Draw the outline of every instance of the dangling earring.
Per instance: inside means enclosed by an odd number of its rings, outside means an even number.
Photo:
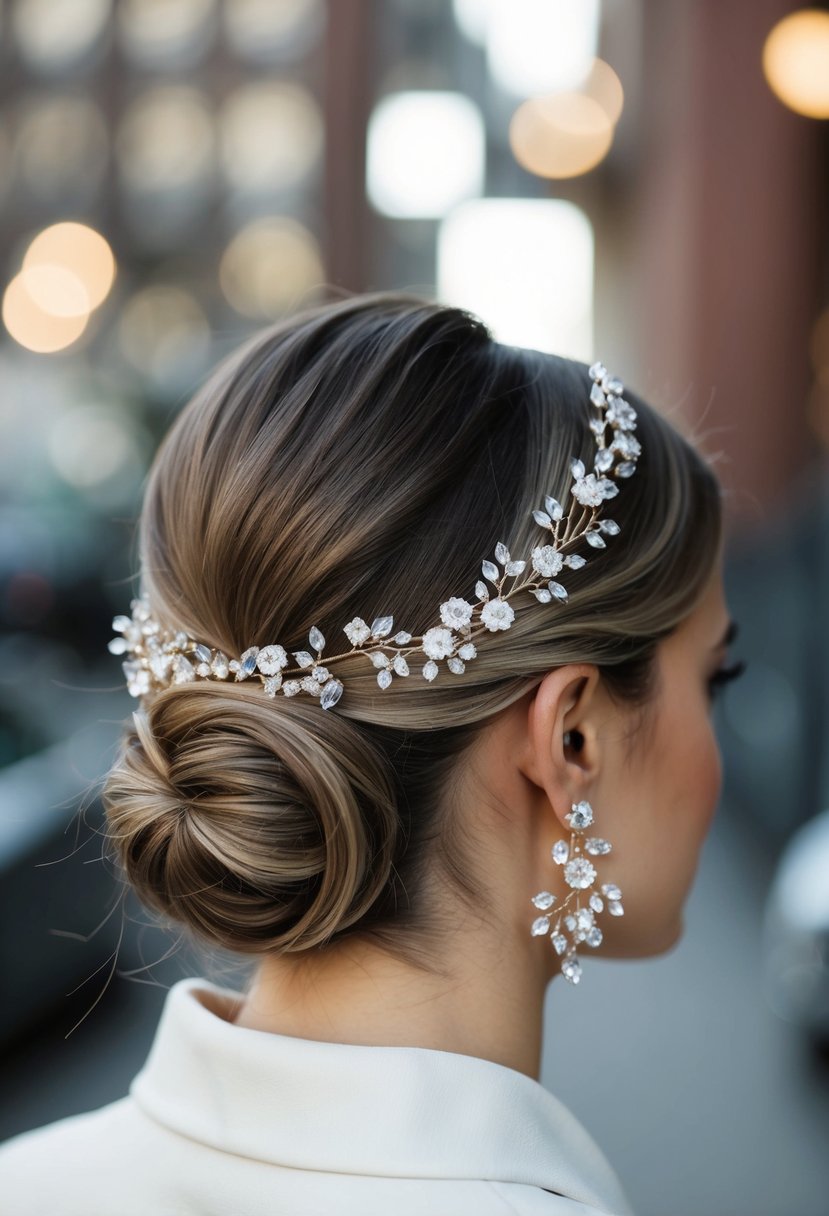
[[[572,804],[572,810],[565,817],[572,829],[569,843],[562,838],[552,846],[551,855],[556,863],[563,866],[565,881],[573,889],[559,906],[551,934],[551,941],[557,953],[563,956],[561,970],[567,980],[574,984],[579,983],[582,968],[576,953],[576,944],[583,940],[591,947],[597,947],[602,941],[602,931],[595,923],[595,915],[604,909],[604,901],[597,891],[591,892],[587,908],[579,905],[578,892],[592,886],[597,875],[594,865],[582,853],[580,843],[584,829],[593,824],[593,811],[589,802],[583,800]],[[548,914],[536,918],[531,925],[531,936],[545,935],[551,928],[551,910],[556,898],[550,891],[542,891],[531,898],[532,905]],[[607,909],[612,915],[623,916],[620,888],[613,883],[603,883],[600,888],[607,901]],[[591,836],[584,839],[584,851],[594,856],[608,854],[612,847],[606,839]],[[564,928],[570,933],[570,941],[561,927],[562,915],[574,895],[576,900],[575,906],[564,918]]]

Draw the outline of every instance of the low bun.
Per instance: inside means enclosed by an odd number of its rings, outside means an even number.
[[[388,883],[398,835],[398,818],[386,761],[351,721],[296,698],[263,698],[260,686],[205,684],[173,685],[154,694],[147,705],[134,713],[102,792],[111,842],[128,877],[141,898],[156,911],[190,927],[202,941],[244,954],[306,950],[326,942],[336,933],[361,920]]]

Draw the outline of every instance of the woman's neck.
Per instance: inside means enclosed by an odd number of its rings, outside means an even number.
[[[444,974],[432,975],[352,936],[325,954],[268,956],[260,965],[233,1023],[242,1027],[322,1041],[366,1045],[393,1045],[425,1047],[481,1057],[539,1078],[545,980],[531,951],[520,948],[506,949],[472,930],[468,937],[458,933],[454,938],[460,952],[451,960],[440,959]]]

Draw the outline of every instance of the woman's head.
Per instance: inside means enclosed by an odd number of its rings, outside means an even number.
[[[194,931],[198,939],[249,955],[300,952],[358,934],[395,954],[426,965],[461,907],[483,917],[504,913],[485,898],[485,824],[530,810],[521,839],[549,846],[570,807],[570,786],[589,787],[599,832],[614,840],[607,817],[625,788],[642,793],[646,776],[674,770],[653,765],[669,743],[661,726],[670,703],[670,657],[693,649],[697,620],[717,593],[721,527],[719,486],[703,457],[663,418],[627,388],[642,449],[635,476],[621,483],[611,511],[622,531],[567,580],[569,601],[523,606],[508,631],[481,635],[476,658],[462,675],[398,679],[380,690],[373,666],[359,653],[337,665],[346,693],[329,712],[308,696],[266,698],[259,683],[179,683],[151,694],[134,717],[103,791],[112,840],[131,881],[147,904]],[[439,603],[471,592],[498,539],[522,556],[540,542],[533,511],[548,493],[563,499],[573,455],[593,464],[588,368],[580,362],[496,343],[479,318],[408,293],[373,293],[315,307],[261,332],[222,362],[176,419],[156,455],[147,483],[139,534],[142,584],[158,620],[228,654],[276,641],[289,650],[305,648],[312,623],[333,640],[353,617],[394,616],[395,626],[419,636],[435,623]],[[587,687],[567,725],[585,711],[588,741],[583,763],[541,747],[575,688]],[[633,876],[637,841],[632,828],[615,866],[604,858],[603,874],[623,888],[629,922],[619,934],[620,952],[636,953]],[[665,805],[661,820],[631,812],[643,858],[671,840]],[[508,774],[485,763],[509,737],[512,749],[504,756],[518,803],[505,814],[498,789]],[[538,886],[534,859],[528,868],[524,913]],[[689,873],[691,837],[680,828],[683,873]],[[603,745],[622,724],[624,743]]]

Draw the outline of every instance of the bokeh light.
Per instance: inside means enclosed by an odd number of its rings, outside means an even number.
[[[20,272],[12,279],[4,292],[2,304],[2,320],[9,334],[23,347],[36,353],[54,353],[69,347],[79,338],[86,328],[90,314],[68,315],[57,315],[42,308],[29,294],[24,273]]]
[[[482,194],[484,180],[485,134],[483,119],[478,107],[461,93],[436,90],[416,90],[396,93],[382,98],[374,108],[368,123],[366,168],[367,192],[374,207],[389,216],[415,218],[442,217],[459,201]]]
[[[88,311],[98,307],[110,292],[116,272],[116,263],[111,247],[104,237],[90,226],[74,221],[65,221],[50,226],[37,235],[30,243],[23,260],[23,271],[27,272],[36,267],[56,267],[75,276],[83,286],[88,302]],[[47,280],[42,275],[30,281],[42,284],[36,297],[44,308],[48,305],[42,296],[43,287]],[[62,290],[65,309],[66,286]],[[56,280],[56,291],[60,283]]]
[[[118,334],[121,350],[131,366],[158,389],[170,393],[179,391],[188,385],[202,370],[210,352],[210,328],[205,312],[190,292],[174,284],[156,283],[139,290],[125,305],[119,323]]]
[[[230,185],[243,192],[270,192],[294,188],[303,182],[318,163],[324,143],[324,124],[318,103],[306,88],[293,83],[264,81],[242,86],[227,98],[219,118],[220,159],[225,176]]]
[[[437,272],[438,296],[443,301],[473,310],[490,325],[497,340],[585,360],[592,358],[594,237],[592,225],[583,210],[568,201],[556,199],[490,198],[462,202],[441,222],[438,232]]]
[[[545,178],[568,178],[588,172],[604,159],[613,141],[613,125],[599,102],[582,92],[564,91],[527,100],[518,107],[511,120],[509,131],[510,145],[517,161],[528,171]]]
[[[243,315],[264,319],[276,318],[308,298],[308,293],[324,284],[324,267],[318,243],[313,235],[304,225],[288,216],[260,217],[249,223],[232,238],[221,259],[219,274],[221,287],[230,304]]]
[[[142,67],[167,69],[190,67],[203,57],[215,36],[217,0],[121,0],[117,6],[118,28],[121,46],[129,58]]]
[[[212,173],[214,148],[213,122],[205,95],[195,88],[181,85],[162,85],[147,90],[134,100],[125,113],[116,137],[116,152],[122,182],[128,191],[136,195],[193,190],[207,181]]]
[[[108,27],[112,0],[18,0],[11,12],[14,35],[22,57],[34,68],[51,73],[72,66],[85,57]]]
[[[297,58],[308,51],[321,37],[325,24],[325,7],[321,0],[280,0],[279,4],[270,0],[224,0],[223,11],[226,36],[231,47],[236,53],[256,62],[269,62]]]
[[[762,55],[763,70],[769,86],[779,99],[792,110],[804,116],[819,118],[829,118],[829,13],[815,8],[806,8],[787,15],[775,25],[766,38]]]

